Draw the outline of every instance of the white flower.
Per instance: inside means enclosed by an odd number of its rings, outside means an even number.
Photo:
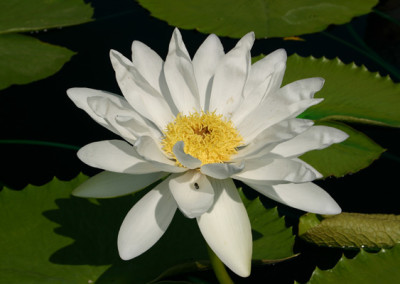
[[[338,214],[341,210],[335,201],[322,189],[310,181],[322,177],[314,168],[297,158],[307,151],[323,148],[346,139],[348,135],[339,130],[323,126],[313,126],[313,121],[295,118],[303,111],[322,100],[313,98],[314,93],[321,89],[325,80],[321,78],[311,78],[297,81],[280,88],[285,69],[286,53],[281,48],[252,65],[250,51],[254,41],[254,33],[246,34],[232,50],[225,54],[218,38],[211,34],[199,48],[192,61],[182,40],[179,30],[175,29],[169,47],[169,51],[165,63],[151,48],[135,40],[132,45],[132,62],[116,51],[111,50],[110,56],[119,86],[125,98],[103,91],[84,88],[73,88],[66,91],[77,106],[85,111],[97,122],[126,140],[112,140],[95,142],[85,146],[78,153],[79,158],[88,165],[105,170],[77,188],[74,192],[75,196],[101,198],[114,197],[134,192],[164,177],[168,177],[148,193],[130,210],[122,224],[118,238],[118,247],[121,258],[128,260],[140,255],[156,243],[166,230],[178,208],[189,218],[195,218],[207,243],[222,261],[235,273],[244,277],[250,274],[252,250],[252,239],[249,218],[232,179],[240,180],[264,195],[281,203],[306,211],[322,214]]]

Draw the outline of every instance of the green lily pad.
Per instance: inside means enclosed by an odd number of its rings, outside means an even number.
[[[317,121],[316,124],[330,126],[341,130],[349,134],[349,138],[341,143],[332,145],[327,148],[320,150],[316,150],[305,153],[300,158],[314,167],[325,177],[331,176],[340,177],[350,173],[355,173],[364,168],[368,167],[374,160],[378,159],[385,150],[367,136],[351,127],[343,123],[332,121]]]
[[[389,77],[382,77],[377,73],[369,72],[364,66],[360,67],[354,64],[344,64],[337,58],[331,60],[324,58],[317,59],[313,57],[304,58],[295,54],[288,58],[287,67],[284,79],[283,85],[300,79],[314,77],[321,77],[325,79],[325,84],[321,91],[317,92],[315,97],[320,98],[325,98],[323,102],[308,109],[300,117],[316,120],[323,119],[325,120],[330,119],[352,122],[372,124],[397,127],[400,127],[400,85],[393,83]]]
[[[91,18],[93,11],[89,4],[85,4],[82,0],[37,0],[33,1],[29,0],[8,0],[6,1],[0,1],[0,34],[6,33],[17,32],[34,31],[51,28],[75,25],[91,21]]]
[[[121,260],[118,255],[116,240],[120,225],[125,215],[137,200],[146,193],[146,189],[132,196],[127,196],[111,199],[102,199],[96,200],[71,197],[70,192],[88,178],[81,175],[70,181],[61,181],[56,179],[43,186],[29,186],[21,191],[15,191],[5,188],[0,193],[0,236],[1,250],[0,267],[1,283],[113,283],[146,283],[162,276],[209,268],[208,257],[205,243],[195,221],[184,217],[180,212],[176,214],[172,223],[162,238],[148,251],[135,259],[128,261]],[[254,232],[254,247],[256,251],[254,256],[258,261],[271,262],[292,256],[293,237],[290,229],[286,228],[283,220],[276,214],[276,210],[266,210],[259,200],[250,201],[245,198]]]
[[[39,0],[35,1],[27,0],[8,0],[6,1],[0,1],[0,90],[8,87],[14,84],[25,84],[45,78],[59,71],[66,62],[69,61],[74,52],[61,47],[44,43],[34,38],[25,35],[15,34],[14,32],[31,32],[50,28],[67,26],[79,24],[90,21],[93,11],[89,4],[85,4],[82,0]]]
[[[55,73],[61,69],[65,62],[69,61],[74,52],[62,47],[57,46],[44,43],[32,37],[18,34],[4,34],[0,36],[0,89],[4,89],[13,84],[24,84],[41,79],[45,78]]]
[[[186,29],[196,29],[204,33],[214,33],[218,35],[239,38],[250,31],[254,31],[257,38],[293,36],[321,31],[331,24],[342,24],[350,21],[353,17],[369,13],[378,2],[377,0],[358,0],[354,1],[334,0],[317,1],[313,0],[285,1],[262,0],[258,1],[238,0],[138,0],[140,4],[151,12],[152,16],[166,21],[171,25]]]
[[[389,284],[398,283],[400,278],[400,271],[399,267],[400,259],[400,246],[397,246],[391,249],[383,249],[377,253],[369,253],[363,250],[353,259],[349,259],[342,257],[333,269],[327,270],[321,270],[318,268],[314,271],[308,284],[335,284],[339,283],[348,284],[374,284],[378,283],[383,284]]]
[[[394,246],[400,242],[400,215],[381,214],[343,213],[320,220],[317,215],[309,213],[300,218],[299,227],[299,236],[306,241],[322,246],[345,248],[367,248],[372,249],[385,248],[389,248]]]

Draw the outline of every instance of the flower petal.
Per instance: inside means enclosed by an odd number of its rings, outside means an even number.
[[[152,173],[162,171],[143,159],[137,154],[133,147],[126,142],[121,140],[107,140],[105,141],[99,141],[86,145],[79,150],[77,155],[81,161],[93,167],[109,171],[122,173],[139,174]]]
[[[118,236],[118,248],[120,256],[123,260],[128,260],[138,256],[146,251],[151,247],[159,240],[166,230],[171,222],[177,208],[176,202],[168,189],[168,182],[164,181],[148,193],[138,202],[131,209],[126,216],[121,226]]]
[[[223,47],[219,39],[216,35],[212,34],[207,37],[207,38],[199,48],[196,53],[192,61],[193,65],[194,72],[196,79],[199,91],[200,105],[202,110],[207,111],[209,106],[209,102],[211,93],[212,80],[216,69],[222,57],[225,55]]]
[[[157,86],[155,87],[150,84],[130,61],[117,51],[111,49],[110,54],[111,61],[116,74],[116,78],[119,86],[126,99],[134,109],[144,117],[156,124],[160,130],[163,130],[165,126],[174,116],[169,105],[163,96],[157,90]]]
[[[209,209],[213,203],[214,199],[214,191],[212,186],[210,182],[206,176],[202,174],[197,171],[189,171],[179,176],[177,175],[172,176],[169,180],[169,188],[177,203],[179,208],[186,217],[191,218],[199,217],[201,215]]]
[[[164,74],[173,100],[178,110],[184,114],[188,114],[195,110],[200,112],[200,103],[197,84],[194,73],[192,62],[184,44],[180,33],[178,29],[175,29],[173,33],[169,47],[169,51],[164,66]]]
[[[245,163],[245,167],[243,171],[234,175],[233,178],[240,180],[244,182],[260,182],[265,181],[269,183],[274,182],[280,182],[278,183],[287,182],[306,182],[311,181],[317,178],[316,174],[302,163],[288,159],[277,159],[269,160],[266,158],[259,158],[257,159],[247,160]]]
[[[318,186],[311,182],[295,184],[297,183],[282,184],[276,185],[258,184],[245,182],[251,187],[258,191],[262,194],[276,201],[297,209],[318,214],[338,214],[342,211],[339,206],[328,193]]]
[[[182,167],[178,167],[175,162],[167,158],[163,152],[159,143],[156,142],[152,137],[148,136],[141,136],[136,142],[134,146],[137,152],[140,156],[142,158],[153,165],[153,166],[158,168],[160,171],[177,173],[186,171],[187,169]]]
[[[306,131],[290,140],[289,140],[278,145],[272,150],[272,153],[279,155],[283,157],[297,157],[309,151],[319,149],[323,149],[335,143],[339,143],[347,139],[349,135],[342,131],[335,128],[324,126],[313,126]]]
[[[104,171],[96,175],[77,187],[72,193],[75,196],[89,198],[107,198],[116,197],[132,193],[142,189],[167,175],[166,173],[160,172],[137,175],[119,173]]]
[[[181,164],[185,167],[190,169],[194,169],[200,167],[202,163],[200,160],[184,152],[184,142],[182,141],[178,141],[173,147],[173,152],[175,156]]]
[[[313,120],[299,119],[295,118],[293,119],[285,120],[266,129],[262,132],[256,137],[247,145],[238,151],[236,155],[232,157],[231,161],[239,161],[245,159],[250,159],[260,157],[268,153],[274,149],[278,144],[288,140],[305,131],[313,125]]]
[[[271,74],[276,73],[276,68],[278,63],[286,63],[287,57],[286,51],[283,49],[278,49],[259,60],[251,66],[249,77],[245,87],[245,91],[244,93],[246,97],[257,87],[268,78]],[[282,82],[283,74],[280,74],[281,80],[277,85],[278,89]],[[285,68],[282,72],[284,73]]]
[[[203,165],[200,169],[201,172],[206,175],[212,177],[216,179],[225,179],[231,176],[240,172],[244,169],[244,164],[242,163],[215,163],[211,164],[207,164]]]
[[[231,51],[228,52],[221,60],[215,72],[211,93],[209,112],[217,111],[217,113],[222,114],[227,118],[230,119],[232,115],[239,105],[243,98],[244,87],[247,79],[251,64],[251,59],[250,50],[254,42],[255,34],[251,32],[244,36]]]
[[[249,276],[251,268],[252,246],[252,238],[250,222],[245,208],[234,184],[231,179],[219,180],[212,179],[210,180],[215,192],[215,202],[209,211],[198,217],[197,221],[202,234],[209,246],[227,267],[240,276],[245,277]]]
[[[120,106],[130,106],[123,97],[107,92],[93,89],[85,88],[69,88],[67,92],[68,97],[74,102],[77,107],[83,110],[93,119],[98,123],[114,133],[118,135],[121,135],[117,129],[113,126],[108,123],[103,117],[98,116],[92,108],[88,103],[88,100],[91,98],[96,97],[108,99],[112,102]]]

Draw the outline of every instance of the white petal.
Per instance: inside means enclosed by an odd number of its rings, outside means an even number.
[[[245,182],[251,187],[258,191],[262,194],[276,201],[297,209],[318,214],[339,214],[341,210],[337,203],[332,198],[328,193],[318,186],[311,182],[297,184],[293,183],[276,185],[256,184]]]
[[[163,93],[160,87],[160,83],[159,79],[161,75],[164,61],[161,58],[156,52],[146,45],[139,41],[133,41],[131,49],[132,51],[132,62],[139,72],[147,82],[161,94]]]
[[[225,265],[238,275],[244,277],[249,276],[251,268],[252,246],[252,238],[250,222],[245,208],[242,202],[235,186],[231,179],[221,180],[210,179],[215,192],[215,203],[208,212],[198,217],[198,224],[202,234],[208,244]]]
[[[254,41],[254,33],[249,33],[243,37],[233,49],[224,56],[217,67],[213,80],[213,83],[211,93],[209,111],[217,111],[217,113],[222,114],[227,118],[230,118],[239,105],[243,98],[243,91],[248,75],[251,63],[251,59],[250,50]]]
[[[156,172],[160,172],[161,170],[155,167],[148,162],[142,159],[137,154],[133,147],[126,142],[121,140],[109,140],[105,141],[101,141],[92,143],[84,146],[78,152],[79,159],[90,166],[113,172],[136,174],[140,174]]]
[[[219,63],[222,57],[225,55],[223,47],[219,39],[216,35],[212,34],[211,33],[199,48],[196,53],[192,61],[195,75],[199,91],[199,94],[201,109],[207,111],[209,106],[209,102],[211,93],[212,79],[215,73],[215,70]]]
[[[245,167],[243,171],[234,175],[233,178],[238,179],[245,182],[249,181],[258,182],[262,181],[273,182],[306,182],[311,181],[317,178],[314,172],[307,167],[302,163],[288,159],[277,159],[271,160],[259,158],[258,159],[248,160],[245,163]]]
[[[284,157],[296,157],[301,155],[309,151],[319,149],[323,149],[335,143],[339,143],[343,141],[349,137],[349,135],[342,131],[331,127],[323,126],[314,126],[309,129],[301,134],[297,136],[292,139],[282,143],[275,147],[271,152]]]
[[[283,121],[266,129],[251,141],[251,143],[239,150],[238,154],[232,157],[231,161],[238,161],[244,159],[250,159],[260,157],[270,152],[278,144],[288,140],[305,131],[313,125],[313,120],[298,119],[296,118]]]
[[[316,77],[317,78],[309,78],[296,81],[286,85],[282,88],[279,91],[276,95],[285,100],[287,104],[290,104],[301,100],[305,100],[312,99],[315,93],[322,89],[324,83],[324,79]]]
[[[118,173],[104,171],[92,177],[84,183],[79,185],[72,193],[75,196],[89,198],[105,198],[116,197],[132,193],[144,188],[165,176],[166,176],[166,173],[158,172],[154,173],[137,175]]]
[[[278,49],[259,60],[251,66],[250,75],[245,87],[245,98],[249,94],[258,86],[268,77],[273,73],[276,72],[276,64],[281,63],[286,63],[287,57],[286,51],[283,49]],[[280,87],[281,81],[278,86]]]
[[[176,157],[181,164],[185,167],[190,169],[194,169],[200,167],[202,163],[200,160],[184,152],[184,142],[182,141],[178,141],[173,147],[173,152]]]
[[[76,106],[88,113],[91,118],[104,127],[118,135],[121,135],[117,129],[113,126],[108,123],[104,118],[97,115],[89,105],[88,102],[89,98],[97,97],[101,98],[105,98],[120,106],[125,106],[129,105],[123,97],[107,92],[93,89],[85,88],[71,88],[67,90],[68,97],[74,102]]]
[[[214,199],[214,191],[212,186],[210,182],[206,176],[202,174],[197,171],[189,171],[181,175],[173,175],[169,180],[169,188],[177,203],[179,208],[185,216],[189,218],[193,218],[197,217],[201,215],[209,209],[213,203]]]
[[[249,93],[245,98],[238,109],[237,109],[233,115],[232,120],[235,125],[237,125],[242,122],[244,118],[248,115],[266,100],[267,97],[278,90],[282,82],[285,71],[286,65],[284,62],[277,62],[274,67],[274,71],[262,82]]]
[[[175,201],[168,189],[168,182],[164,181],[148,193],[138,202],[131,209],[126,216],[121,226],[118,236],[118,248],[120,256],[123,260],[128,260],[138,256],[146,251],[158,241],[167,229],[174,216],[177,206]]]
[[[174,116],[169,105],[163,96],[157,91],[158,87],[150,85],[137,69],[130,61],[117,51],[111,50],[110,55],[111,61],[116,74],[117,81],[122,92],[127,100],[134,109],[144,117],[148,119],[158,126],[160,130],[163,130],[166,124],[173,119]]]
[[[244,139],[244,143],[249,143],[257,136],[266,129],[271,126],[283,121],[287,119],[291,119],[296,117],[310,107],[321,102],[324,99],[312,99],[299,101],[292,104],[288,104],[278,98],[270,99],[268,98],[251,113],[240,123],[237,126],[237,128]]]
[[[207,164],[203,165],[200,169],[201,172],[206,175],[217,179],[225,179],[229,177],[242,171],[244,167],[244,163],[215,163],[211,164]]]
[[[169,47],[169,51],[164,66],[164,74],[173,100],[178,110],[184,114],[188,114],[194,111],[200,111],[200,104],[198,90],[192,63],[189,55],[184,44],[180,33],[178,29],[175,29],[173,33]]]
[[[177,172],[183,172],[187,170],[186,168],[180,167],[177,166],[174,161],[168,159],[161,148],[160,143],[157,143],[152,137],[148,136],[143,136],[138,139],[134,145],[137,152],[142,158],[150,163],[155,167],[159,168],[159,171],[179,173]]]

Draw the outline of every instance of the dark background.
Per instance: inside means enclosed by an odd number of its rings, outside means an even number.
[[[69,87],[86,87],[120,93],[114,75],[108,56],[110,48],[118,51],[130,58],[130,47],[133,40],[140,40],[155,50],[161,57],[165,58],[173,28],[166,23],[150,16],[149,12],[141,7],[134,0],[92,0],[95,21],[82,25],[31,34],[46,42],[67,47],[77,53],[58,73],[46,79],[26,85],[16,86],[0,91],[0,139],[23,139],[49,141],[81,146],[95,141],[116,138],[114,134],[99,126],[69,100],[65,92]],[[332,34],[346,42],[359,47],[358,43],[349,32],[349,24],[372,50],[400,71],[400,26],[373,13],[353,19],[348,25],[330,27],[324,32],[300,36],[306,41],[291,41],[279,39],[256,40],[251,55],[267,54],[278,48],[285,48],[289,54],[297,53],[303,56],[325,57],[330,58],[338,57],[346,63],[354,62],[359,65],[363,64],[371,71],[378,71],[383,75],[391,75],[373,60],[344,43],[332,38]],[[366,134],[388,151],[368,168],[340,179],[332,178],[317,182],[336,199],[344,211],[352,212],[400,214],[400,208],[397,193],[400,189],[398,181],[400,157],[399,143],[400,129],[361,125],[351,125]],[[55,176],[63,180],[74,178],[80,171],[91,176],[98,171],[89,167],[77,159],[75,150],[36,145],[0,144],[0,184],[18,190],[29,184],[41,185],[48,182]],[[283,264],[266,267],[254,268],[254,277],[260,274],[279,277],[282,283],[291,283],[295,277],[298,281],[306,281],[316,263],[322,268],[332,267],[341,254],[340,250],[320,249],[298,242],[295,249],[304,252],[301,257]],[[191,30],[181,30],[183,38],[189,52],[192,56],[207,35]],[[400,21],[400,1],[381,1],[377,8]],[[291,216],[295,219],[299,212],[280,206],[281,211],[288,214],[287,223],[291,224]],[[238,39],[221,38],[226,51],[232,48]],[[392,76],[393,81],[400,80]],[[305,272],[300,272],[305,267]]]

